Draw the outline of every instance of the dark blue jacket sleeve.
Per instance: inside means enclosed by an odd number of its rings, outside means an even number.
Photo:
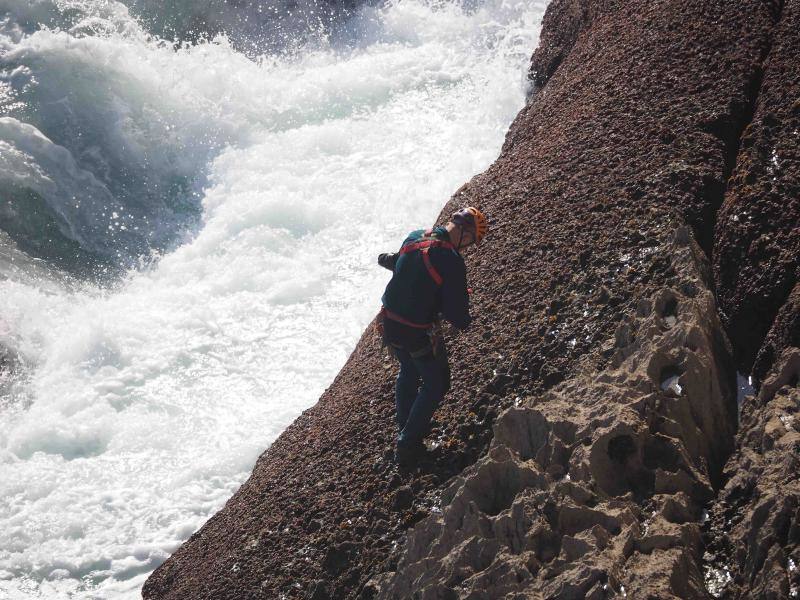
[[[394,271],[398,257],[399,257],[399,253],[381,253],[378,258],[378,264],[383,267],[391,271]]]
[[[466,269],[462,259],[454,260],[444,279],[442,290],[442,316],[460,330],[464,330],[469,326],[471,319],[469,312],[469,298],[467,288]]]

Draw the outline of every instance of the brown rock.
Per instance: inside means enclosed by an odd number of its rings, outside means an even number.
[[[392,507],[396,510],[400,511],[405,510],[411,507],[414,499],[414,494],[409,486],[402,486],[396,490]]]
[[[732,456],[725,469],[728,480],[711,512],[709,531],[712,551],[709,555],[708,572],[728,571],[732,574],[720,591],[726,591],[729,598],[787,598],[800,592],[800,457],[800,388],[797,383],[800,372],[800,349],[792,348],[785,351],[761,389],[756,401],[743,406],[737,453]]]
[[[791,347],[800,347],[800,282],[798,282],[787,300],[778,313],[767,336],[758,353],[753,369],[754,376],[759,380],[763,379],[776,362],[777,358],[781,356],[783,352]]]
[[[800,143],[800,113],[795,105],[800,95],[800,5],[797,0],[786,0],[776,18],[780,19],[772,38],[772,45],[764,65],[763,78],[754,79],[753,86],[760,86],[754,117],[741,139],[741,146],[725,200],[717,219],[714,250],[714,273],[723,319],[734,347],[740,370],[748,374],[768,332],[770,340],[760,354],[756,376],[760,379],[765,376],[780,353],[792,322],[797,341],[798,299],[787,302],[790,293],[800,279]],[[770,332],[780,311],[782,316],[775,330]]]
[[[679,318],[673,327],[665,329],[661,310],[627,320],[629,352],[618,368],[597,374],[593,369],[579,370],[574,377],[552,391],[506,411],[498,419],[490,452],[457,478],[442,496],[442,508],[412,530],[395,571],[382,578],[377,598],[395,600],[413,597],[442,597],[446,590],[455,598],[517,598],[526,593],[545,598],[578,598],[598,593],[598,584],[611,583],[614,590],[645,598],[705,598],[702,570],[701,507],[712,495],[712,482],[728,453],[735,428],[734,393],[724,366],[728,357],[713,297],[701,278],[707,270],[701,250],[691,242],[668,248],[677,277],[697,281],[697,294],[690,298],[664,288],[651,301],[656,308],[674,300]],[[681,364],[681,395],[667,402],[657,383],[665,364]],[[531,570],[519,556],[528,550],[536,559]],[[654,508],[646,515],[641,509],[643,498],[650,498]],[[567,471],[563,481],[556,481],[551,473]],[[688,338],[693,338],[693,350],[685,348]]]

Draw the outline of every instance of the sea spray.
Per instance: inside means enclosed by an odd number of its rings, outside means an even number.
[[[0,4],[8,14],[2,27],[3,143],[18,154],[0,165],[0,184],[39,197],[69,253],[77,247],[128,270],[98,283],[54,274],[49,267],[24,278],[9,267],[0,283],[0,342],[11,348],[24,366],[4,399],[0,425],[0,591],[15,597],[136,597],[146,575],[220,507],[246,477],[256,457],[330,382],[375,312],[386,275],[374,264],[377,252],[395,248],[408,230],[430,224],[453,191],[496,158],[508,124],[524,101],[526,69],[545,3],[490,2],[471,6],[405,1],[363,10],[347,24],[347,33],[289,55],[243,56],[226,41],[174,45],[149,35],[121,4],[97,1],[20,2]],[[30,217],[19,202],[18,231]]]

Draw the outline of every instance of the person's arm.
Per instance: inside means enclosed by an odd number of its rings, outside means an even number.
[[[393,272],[398,258],[400,253],[383,253],[378,256],[378,264],[383,267]]]
[[[378,264],[383,267],[393,272],[400,255],[399,251],[398,253],[383,253],[378,256]],[[401,246],[401,250],[407,243],[418,240],[423,230],[414,230],[406,237]]]
[[[471,322],[471,317],[469,313],[469,297],[466,278],[466,270],[463,261],[459,259],[454,261],[452,266],[444,279],[442,290],[442,316],[458,329],[465,330]]]

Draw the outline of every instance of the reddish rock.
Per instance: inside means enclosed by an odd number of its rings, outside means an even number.
[[[529,76],[535,90],[539,89],[547,82],[575,45],[578,35],[590,25],[594,16],[600,12],[605,3],[600,0],[564,0],[554,2],[549,6],[543,19],[539,46],[534,53],[532,58]]]
[[[778,313],[768,334],[758,353],[753,369],[753,373],[759,380],[764,378],[770,369],[785,350],[791,347],[800,347],[800,281],[794,288],[791,294]]]
[[[797,0],[786,0],[778,17],[780,21],[772,36],[772,46],[763,68],[763,76],[752,122],[744,132],[736,165],[716,227],[714,253],[715,278],[724,321],[735,350],[740,370],[749,373],[766,337],[793,288],[800,279],[800,131],[800,5]],[[771,345],[792,335],[785,328],[798,319],[796,301],[785,306],[779,325],[770,335]],[[780,352],[771,346],[761,351],[756,377],[763,378]]]
[[[800,166],[800,1],[785,0],[773,36],[753,120],[743,136],[736,168],[716,228],[714,269],[722,315],[735,348],[740,369],[764,381],[757,397],[744,398],[737,448],[724,470],[728,481],[710,511],[706,576],[710,590],[725,598],[785,598],[800,595],[800,574],[798,570],[800,535],[800,436],[795,422],[800,405],[797,381],[800,370]]]

